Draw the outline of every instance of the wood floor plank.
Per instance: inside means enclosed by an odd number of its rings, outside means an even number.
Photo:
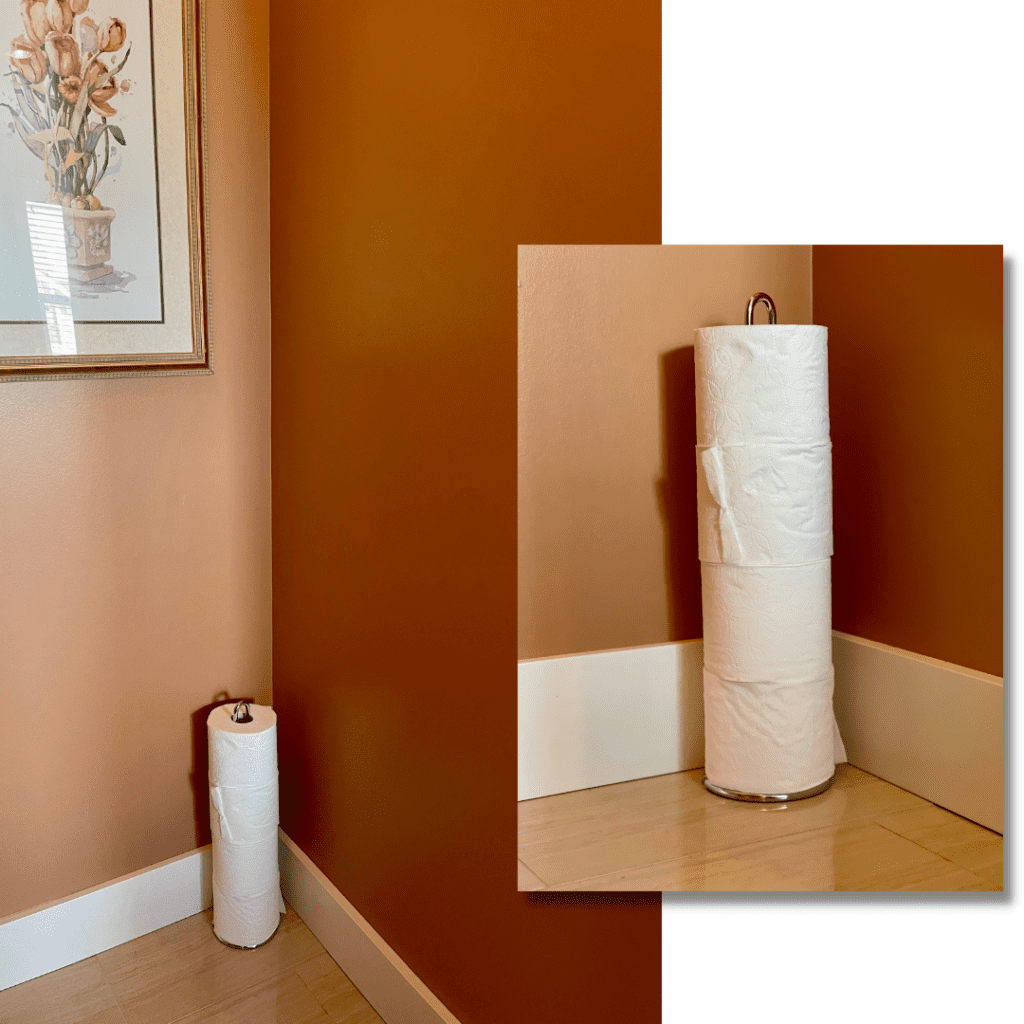
[[[1001,861],[999,864],[988,867],[979,868],[975,869],[974,873],[985,879],[993,888],[1003,890],[1003,865]]]
[[[881,816],[876,819],[880,824],[959,865],[971,871],[1000,866],[1003,860],[1003,836],[946,810],[933,805],[911,809],[889,815]]]
[[[218,941],[212,930],[212,910],[208,910],[63,969],[0,992],[0,1024],[383,1024],[379,1016],[289,906],[274,937],[256,950],[236,950]]]
[[[995,885],[973,872],[963,869],[954,868],[946,874],[914,884],[905,885],[900,888],[904,891],[989,891],[1002,888],[1001,884]]]
[[[518,891],[536,891],[546,888],[545,884],[529,867],[520,860],[518,862],[518,882],[517,887]]]
[[[294,971],[296,967],[323,952],[323,947],[289,906],[274,937],[256,950],[237,950],[217,941],[212,928],[212,910],[205,911],[98,955],[98,960],[123,1012],[127,1024],[169,1024],[242,991],[256,979],[270,981]]]
[[[834,828],[825,828],[737,847],[684,856],[678,859],[574,881],[551,887],[558,890],[751,891],[890,891],[922,884],[949,874],[950,864],[939,856],[871,822],[856,822]]]
[[[585,878],[713,853],[761,840],[774,839],[873,818],[881,814],[929,806],[925,800],[846,765],[840,765],[835,785],[819,796],[783,805],[760,805],[722,799],[703,789],[701,770],[534,800],[520,810],[519,859],[552,887]]]
[[[5,1024],[125,1024],[114,991],[105,977],[96,957],[86,959],[0,992],[0,1020]]]
[[[309,990],[327,1014],[332,1024],[384,1024],[376,1012],[332,958],[328,956],[326,961],[319,957],[315,963],[309,964],[301,974]]]
[[[331,1024],[331,1019],[296,972],[292,971],[276,978],[255,980],[243,990],[177,1020],[174,1024]]]
[[[834,785],[820,796],[786,805],[762,805],[724,800],[706,792],[701,769],[525,801],[519,804],[519,859],[527,870],[550,889],[765,891],[832,890],[982,891],[1002,887],[1002,837],[850,765],[839,765]]]
[[[313,981],[322,976],[331,972],[337,965],[328,952],[324,952],[299,965],[296,969],[297,974],[307,986]]]
[[[124,1018],[119,1006],[115,1005],[81,1020],[76,1024],[124,1024]]]

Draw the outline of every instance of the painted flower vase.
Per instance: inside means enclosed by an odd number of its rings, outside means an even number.
[[[115,209],[103,207],[97,210],[89,210],[65,208],[64,213],[69,278],[75,281],[82,282],[94,280],[111,273],[113,268],[106,262],[110,259],[110,243],[111,223],[116,216]]]

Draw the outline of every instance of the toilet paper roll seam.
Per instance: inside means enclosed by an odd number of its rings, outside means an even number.
[[[751,440],[702,442],[698,441],[695,445],[696,450],[709,448],[732,449],[740,449],[753,447],[783,449],[804,449],[833,448],[833,443],[829,437],[822,440],[800,440],[792,441],[788,440],[774,441]]]
[[[228,892],[218,885],[213,885],[213,891],[218,894],[226,898],[239,903],[253,903],[265,899],[269,896],[276,896],[278,887],[276,884],[261,891],[252,894],[240,895]]]
[[[703,669],[718,679],[733,686],[746,688],[750,690],[760,687],[780,691],[789,688],[795,691],[834,676],[834,665],[830,664],[826,673],[805,678],[769,679],[731,679],[719,675],[706,668]]]
[[[217,783],[219,788],[227,790],[239,790],[262,789],[266,789],[276,785],[279,778],[279,771],[275,770],[273,781],[258,784],[254,783],[249,784],[227,785],[221,783]],[[215,782],[217,780],[210,780]]]
[[[737,568],[766,569],[785,569],[790,568],[794,569],[822,563],[831,563],[831,557],[820,559],[816,559],[808,561],[779,563],[775,562],[752,562],[732,563],[709,559],[699,559],[703,565],[715,566],[724,565]]]
[[[222,837],[221,841],[224,845],[236,848],[250,848],[259,847],[270,838],[277,838],[272,834],[261,838],[248,841],[231,839]],[[275,823],[273,827],[275,833],[279,828],[279,824]]]

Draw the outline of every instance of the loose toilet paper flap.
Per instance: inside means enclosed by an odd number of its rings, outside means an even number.
[[[723,453],[719,447],[709,447],[698,451],[698,459],[703,473],[698,474],[699,479],[704,481],[711,498],[717,507],[715,538],[716,542],[715,549],[720,552],[720,560],[732,563],[743,562],[743,547],[729,499],[729,478],[723,463]]]
[[[822,446],[760,445],[721,447],[697,446],[698,549],[700,560],[750,566],[790,565],[826,559],[832,556],[832,522],[831,443]]]
[[[211,808],[211,826],[220,837],[230,842],[249,843],[263,840],[269,835],[276,836],[279,823],[278,787],[276,781],[269,786],[234,789],[212,786],[210,790]]]

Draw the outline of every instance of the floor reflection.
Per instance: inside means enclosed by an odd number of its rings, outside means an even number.
[[[519,861],[527,870],[528,888],[618,890],[705,891],[993,890],[1002,886],[1002,837],[849,765],[839,765],[833,787],[818,796],[781,805],[744,803],[715,796],[702,787],[702,769],[526,801],[519,805]]]

